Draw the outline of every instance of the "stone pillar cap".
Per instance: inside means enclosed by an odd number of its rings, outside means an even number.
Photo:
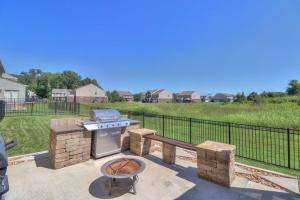
[[[155,134],[156,132],[155,130],[144,128],[139,128],[141,129],[136,129],[128,130],[129,135],[130,133],[142,135]]]
[[[222,143],[211,141],[205,141],[205,142],[198,145],[197,144],[197,148],[210,150],[218,152],[227,151],[232,151],[236,149],[236,146],[234,145]]]

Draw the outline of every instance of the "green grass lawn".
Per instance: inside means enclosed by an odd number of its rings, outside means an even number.
[[[9,117],[5,117],[0,123],[0,131],[6,141],[13,139],[15,139],[18,141],[18,145],[10,150],[9,151],[9,156],[19,155],[31,153],[48,150],[48,145],[50,126],[50,119],[58,118],[71,117],[67,115],[62,116],[56,115],[49,115],[47,116],[31,116]]]
[[[300,129],[300,106],[296,103],[287,102],[279,103],[267,103],[259,104],[247,103],[243,104],[235,103],[162,103],[158,104],[138,103],[123,103],[116,103],[94,104],[81,104],[81,114],[88,114],[89,109],[91,106],[95,108],[116,108],[122,111],[138,111],[152,113],[196,118],[199,119],[215,120],[220,121],[233,122],[258,125]]]

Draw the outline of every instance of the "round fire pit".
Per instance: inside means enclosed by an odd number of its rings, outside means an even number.
[[[124,179],[128,178],[131,179],[131,187],[133,194],[136,194],[136,190],[135,185],[137,181],[138,175],[140,173],[145,169],[145,163],[140,160],[132,158],[118,158],[120,159],[116,159],[106,162],[101,168],[101,172],[106,176],[110,178],[109,181],[109,193],[111,196],[112,190],[112,185],[114,181],[115,183],[117,179]]]

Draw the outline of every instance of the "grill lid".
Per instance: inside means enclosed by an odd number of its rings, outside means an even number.
[[[121,117],[121,116],[118,110],[114,109],[95,109],[90,111],[90,116],[91,120],[96,121],[104,122],[105,121],[116,121],[120,119]]]

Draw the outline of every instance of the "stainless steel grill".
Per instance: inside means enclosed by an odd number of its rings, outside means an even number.
[[[93,157],[98,158],[117,153],[119,153],[121,150],[120,146],[121,132],[122,127],[128,126],[130,124],[130,120],[126,118],[122,118],[118,110],[112,109],[100,109],[98,110],[91,110],[90,115],[90,120],[83,121],[83,125],[87,130],[92,131],[92,153]]]

